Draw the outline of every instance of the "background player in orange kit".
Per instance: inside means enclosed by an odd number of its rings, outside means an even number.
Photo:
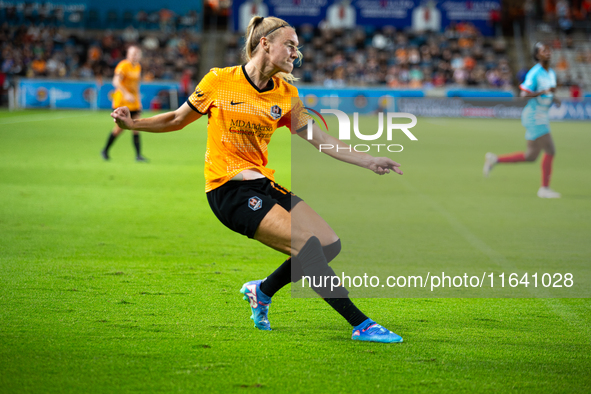
[[[127,51],[126,59],[121,61],[116,68],[113,80],[113,84],[116,89],[113,95],[112,109],[126,106],[130,111],[131,116],[134,120],[139,117],[142,107],[139,93],[139,89],[141,74],[141,67],[140,62],[142,55],[141,49],[136,46],[130,46]],[[107,143],[101,153],[105,160],[110,160],[109,150],[115,140],[124,130],[116,124],[110,134]],[[139,132],[133,129],[133,142],[136,153],[136,161],[146,163],[147,159],[141,155],[141,149]]]
[[[301,55],[297,49],[298,39],[294,29],[284,21],[274,17],[264,18],[256,16],[252,18],[246,33],[245,52],[247,64],[223,69],[214,68],[204,77],[186,103],[177,110],[145,119],[133,119],[128,108],[117,108],[111,115],[120,127],[151,132],[167,132],[181,129],[204,115],[208,115],[208,130],[205,163],[206,193],[211,208],[221,222],[234,231],[254,239],[291,257],[265,279],[246,282],[241,291],[249,302],[255,326],[261,330],[271,330],[267,314],[271,298],[282,287],[305,276],[316,277],[335,276],[334,270],[327,264],[340,253],[340,240],[333,230],[309,205],[274,181],[274,170],[267,168],[268,157],[267,146],[276,128],[284,126],[306,139],[308,118],[300,102],[292,105],[292,99],[298,97],[297,89],[287,82],[295,80],[291,74],[293,63]],[[353,326],[352,339],[377,342],[403,342],[401,337],[376,323],[359,310],[348,297],[348,292],[343,286],[332,289],[311,284],[312,288],[337,312]],[[386,157],[374,157],[368,154],[346,149],[329,150],[329,155],[339,160],[366,168],[380,175],[394,171],[400,174],[399,164]],[[344,148],[349,146],[314,127],[310,143],[317,148],[322,143]]]

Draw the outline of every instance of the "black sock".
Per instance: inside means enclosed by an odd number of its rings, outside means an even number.
[[[345,288],[340,286],[332,289],[330,283],[326,283],[325,278],[336,276],[334,270],[329,266],[318,237],[312,236],[301,249],[296,257],[292,257],[293,264],[299,265],[314,291],[319,294],[322,298],[342,298],[347,297],[348,292]]]
[[[291,282],[291,258],[287,260],[270,275],[260,284],[260,290],[267,296],[271,297],[284,286]]]
[[[365,314],[358,309],[349,298],[326,298],[325,301],[336,311],[340,314],[354,327],[360,324],[368,318]]]
[[[327,261],[329,263],[340,253],[341,249],[341,242],[339,238],[337,241],[333,243],[323,247],[322,248]]]
[[[335,276],[334,270],[328,264],[321,245],[317,237],[312,236],[306,243],[297,256],[292,259],[294,264],[299,264],[304,274],[310,278],[309,280],[314,291],[320,295],[327,303],[347,320],[351,325],[355,326],[363,322],[367,318],[352,302],[348,297],[348,292],[342,285],[331,290],[328,286],[315,286],[313,278],[323,278],[326,276]]]
[[[299,265],[292,265],[291,258],[287,260],[261,283],[260,288],[263,293],[271,297],[278,291],[289,283],[291,282],[296,283],[305,275]],[[337,241],[329,245],[322,247],[326,260],[329,262],[335,258],[339,253],[341,249],[341,241],[337,239]]]
[[[109,135],[106,145],[104,149],[104,151],[108,153],[109,150],[111,146],[114,142],[117,137],[111,132]]]
[[[141,156],[140,143],[140,139],[139,134],[133,134],[133,142],[136,152],[136,156],[139,157]]]

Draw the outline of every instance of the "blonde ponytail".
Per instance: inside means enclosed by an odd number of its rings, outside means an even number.
[[[283,27],[291,27],[288,23],[281,19],[276,17],[268,17],[254,16],[251,19],[246,29],[245,40],[245,44],[243,50],[243,57],[246,62],[249,62],[258,48],[258,45],[262,37],[272,37],[276,31]],[[299,80],[290,73],[286,73],[280,72],[276,74],[280,78],[290,83]],[[298,49],[297,53],[300,62],[303,56],[302,54]]]

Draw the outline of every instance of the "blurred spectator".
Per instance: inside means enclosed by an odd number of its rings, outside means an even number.
[[[560,28],[566,35],[571,35],[573,28],[573,24],[571,19],[569,5],[567,0],[558,0],[556,3],[556,15],[558,19],[558,23]]]
[[[31,68],[33,72],[33,76],[46,76],[46,62],[42,55],[36,55],[34,60],[33,60],[31,64]]]
[[[144,58],[143,63],[145,79],[169,78],[179,80],[186,69],[196,70],[199,64],[200,37],[195,33],[185,30],[179,33],[159,34],[163,41],[162,48],[159,39],[154,36],[141,36],[137,30],[130,26],[124,30],[123,34],[115,36],[111,31],[105,31],[98,39],[90,34],[69,34],[61,28],[36,26],[9,26],[3,23],[0,27],[0,72],[7,74],[8,78],[15,76],[42,77],[61,77],[91,79],[112,78],[115,65],[121,60],[129,43],[135,41],[143,43]]]
[[[66,74],[66,67],[62,60],[62,54],[56,54],[50,58],[47,62],[46,68],[48,77],[64,77]]]
[[[461,86],[463,86],[467,84],[468,76],[469,75],[467,71],[463,68],[456,68],[453,74],[453,78],[455,83]]]
[[[139,38],[139,31],[131,25],[127,27],[126,27],[121,34],[121,36],[124,42],[129,44],[133,44],[138,42]]]
[[[423,72],[417,65],[413,66],[409,73],[410,82],[409,85],[410,88],[421,88],[423,83],[424,78],[424,74]]]
[[[102,55],[102,51],[99,45],[93,45],[89,48],[87,57],[91,63],[95,63],[99,61],[101,59]]]
[[[497,70],[493,69],[486,72],[486,78],[488,82],[489,85],[495,87],[499,87],[503,84],[502,83],[500,76]]]
[[[473,71],[470,73],[467,81],[468,85],[475,86],[480,86],[486,83],[486,71],[484,67],[480,65],[480,66],[475,67]]]
[[[575,83],[570,86],[570,94],[571,98],[581,98],[582,96],[582,90],[580,86],[576,83]]]
[[[338,88],[346,86],[345,79],[344,67],[341,65],[337,67],[336,67],[331,78],[327,78],[324,83],[324,86],[332,88]]]
[[[301,82],[337,86],[363,86],[420,87],[427,88],[456,84],[483,87],[505,87],[511,85],[512,73],[506,60],[506,43],[504,39],[483,37],[471,23],[459,23],[448,26],[444,35],[437,33],[418,33],[398,31],[393,27],[387,26],[372,32],[356,26],[352,31],[330,28],[318,29],[306,24],[298,30],[304,56],[302,67],[294,69],[294,74],[301,78]],[[143,33],[133,26],[127,26],[118,36],[106,30],[99,38],[88,34],[70,35],[61,29],[37,26],[0,26],[0,68],[9,75],[31,75],[82,78],[111,78],[114,66],[122,59],[128,45],[135,42],[141,45],[144,55],[142,65],[144,81],[166,78],[185,81],[188,94],[199,63],[200,36],[189,30],[180,30],[176,33],[176,26],[190,25],[197,16],[189,14],[176,20],[172,15],[167,32]],[[224,59],[225,65],[241,64],[241,37],[238,33],[227,38]],[[137,13],[137,23],[155,23],[159,27],[166,10],[149,14]],[[579,58],[587,60],[587,54],[581,50]],[[250,4],[261,4],[257,1]]]
[[[558,82],[558,86],[567,87],[569,87],[573,85],[572,77],[571,77],[570,73],[566,73],[563,78],[561,78],[556,82]]]
[[[406,48],[404,47],[399,47],[395,52],[396,63],[399,64],[404,64],[408,62],[408,52]]]
[[[451,66],[454,71],[458,69],[460,69],[464,67],[464,60],[459,53],[457,53],[453,55],[451,62]]]
[[[586,19],[591,20],[591,0],[582,0],[580,10],[581,19]]]
[[[180,27],[187,28],[193,27],[197,24],[198,20],[198,16],[195,10],[190,10],[187,14],[180,17],[179,22]]]
[[[153,36],[148,36],[143,40],[142,44],[145,49],[150,50],[155,50],[159,48],[160,44],[160,43],[157,37]]]
[[[412,65],[416,65],[420,63],[421,59],[419,51],[417,48],[411,48],[408,54],[408,62]]]
[[[492,43],[492,47],[495,53],[498,54],[502,54],[506,53],[506,48],[507,44],[505,40],[501,37],[501,38],[494,39]]]
[[[160,27],[161,31],[166,32],[170,32],[175,29],[174,28],[174,21],[175,13],[169,9],[163,8],[158,12]]]
[[[464,68],[468,71],[472,71],[474,68],[476,64],[476,62],[474,58],[469,55],[467,56],[465,56],[463,60],[464,64]]]
[[[147,27],[148,19],[148,15],[146,11],[142,10],[141,10],[136,13],[135,18],[137,25],[141,28],[145,28]]]
[[[500,7],[496,7],[492,9],[491,9],[489,17],[489,22],[496,36],[498,37],[502,36],[501,23],[501,12]]]
[[[441,87],[445,85],[446,81],[444,74],[438,71],[434,73],[433,79],[433,83],[434,87]]]
[[[557,62],[555,67],[557,71],[567,71],[569,68],[569,64],[567,60],[564,55],[562,55]]]

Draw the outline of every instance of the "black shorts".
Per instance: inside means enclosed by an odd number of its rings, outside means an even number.
[[[207,198],[211,208],[215,215],[224,225],[232,230],[248,237],[253,238],[260,223],[273,206],[278,204],[289,212],[302,199],[283,187],[271,181],[267,178],[245,181],[230,181],[219,187],[207,193]]]

